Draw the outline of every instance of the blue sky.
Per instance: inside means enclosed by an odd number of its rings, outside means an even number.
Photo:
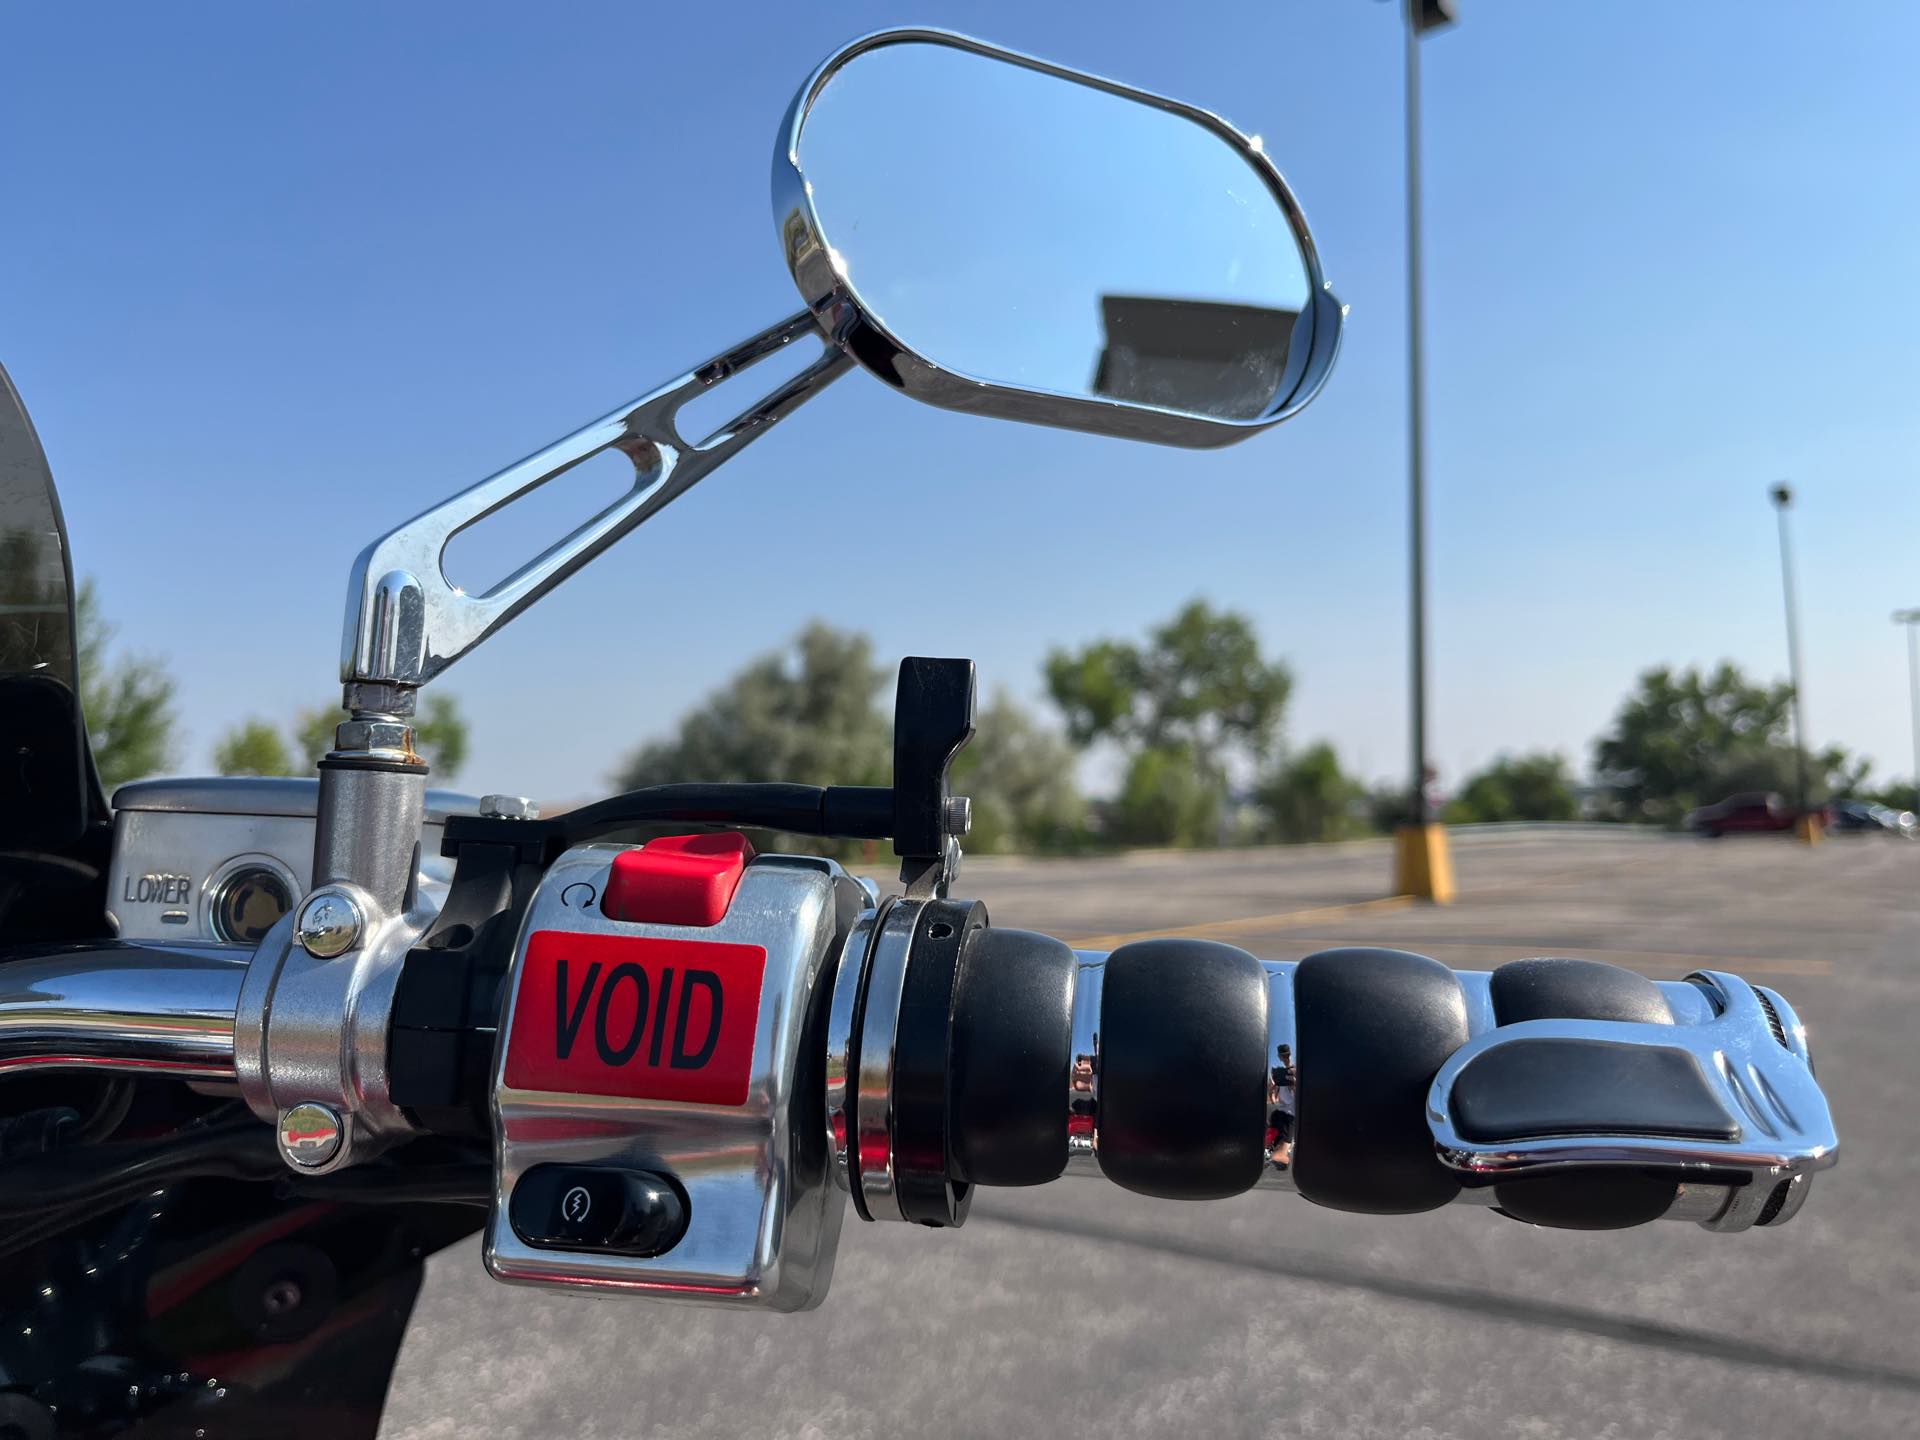
[[[1138,631],[1194,594],[1248,611],[1297,672],[1292,738],[1329,737],[1367,775],[1399,773],[1404,749],[1404,397],[1398,44],[1392,7],[1360,0],[1249,5],[594,6],[24,7],[9,15],[0,92],[6,163],[0,252],[0,352],[34,413],[61,485],[79,568],[97,576],[125,647],[169,657],[180,680],[189,767],[202,767],[222,726],[251,713],[278,719],[331,694],[347,565],[376,533],[796,308],[771,226],[766,178],[776,125],[801,78],[837,42],[888,23],[940,23],[1207,105],[1262,136],[1307,208],[1329,277],[1353,310],[1339,371],[1302,418],[1224,453],[1168,450],[930,411],[851,375],[445,676],[477,724],[465,786],[570,798],[598,790],[622,753],[811,615],[871,630],[882,653],[972,653],[986,682],[1032,697],[1047,646]],[[1795,483],[1812,733],[1910,770],[1903,648],[1887,613],[1920,602],[1920,178],[1919,8],[1461,0],[1463,23],[1427,43],[1434,743],[1449,778],[1507,748],[1562,747],[1580,761],[1640,667],[1729,657],[1766,675],[1785,670],[1769,481]],[[514,535],[475,540],[471,564],[507,561]]]

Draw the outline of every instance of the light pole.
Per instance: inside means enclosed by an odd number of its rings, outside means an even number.
[[[1404,0],[1405,169],[1408,326],[1409,578],[1410,736],[1409,821],[1396,835],[1396,892],[1446,904],[1454,898],[1452,870],[1445,832],[1433,812],[1428,785],[1429,765],[1427,735],[1425,565],[1426,520],[1422,252],[1421,126],[1419,37],[1454,21],[1452,0]]]
[[[1787,516],[1793,497],[1791,489],[1784,481],[1773,484],[1769,493],[1777,514],[1792,696],[1792,737],[1796,767],[1796,835],[1807,844],[1817,841],[1820,825],[1810,810],[1804,708],[1804,693],[1795,592]]]
[[[1914,770],[1913,781],[1915,792],[1914,809],[1920,813],[1920,607],[1894,612],[1893,621],[1906,627],[1908,643],[1911,709],[1914,751]]]

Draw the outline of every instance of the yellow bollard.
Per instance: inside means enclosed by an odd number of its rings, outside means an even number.
[[[1443,904],[1453,903],[1456,893],[1446,829],[1438,824],[1402,826],[1395,834],[1395,893]]]
[[[1801,843],[1811,846],[1817,844],[1822,837],[1824,828],[1821,817],[1816,811],[1800,815],[1795,823],[1794,832],[1796,837]]]

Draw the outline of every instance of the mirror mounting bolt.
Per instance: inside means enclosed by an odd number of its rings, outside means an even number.
[[[334,754],[390,761],[407,766],[416,766],[423,763],[415,748],[415,737],[411,726],[402,720],[352,718],[336,726]]]
[[[283,1158],[297,1169],[312,1170],[326,1165],[338,1156],[342,1147],[346,1126],[340,1114],[329,1106],[315,1102],[303,1102],[282,1112],[278,1126],[278,1142]]]
[[[354,948],[359,942],[364,923],[360,909],[351,896],[338,889],[325,889],[310,896],[303,906],[296,924],[295,938],[308,953],[319,959],[333,959]]]

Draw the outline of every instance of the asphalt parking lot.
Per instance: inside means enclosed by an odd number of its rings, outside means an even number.
[[[1842,1159],[1788,1226],[1721,1236],[1675,1221],[1600,1235],[1534,1230],[1468,1206],[1394,1219],[1345,1215],[1269,1192],[1203,1205],[1147,1201],[1092,1180],[981,1194],[967,1227],[953,1233],[848,1222],[831,1296],[821,1310],[795,1318],[541,1295],[489,1282],[471,1241],[435,1257],[394,1380],[385,1433],[414,1440],[455,1436],[857,1437],[915,1435],[1642,1437],[1901,1436],[1920,1434],[1920,1119],[1920,1049],[1913,1040],[1920,980],[1920,844],[1837,837],[1810,851],[1772,838],[1715,842],[1595,831],[1531,831],[1458,835],[1459,904],[1445,908],[1378,902],[1389,860],[1382,844],[1099,860],[974,863],[960,889],[986,899],[997,922],[1044,930],[1099,949],[1139,933],[1183,929],[1286,960],[1337,944],[1389,943],[1475,970],[1531,954],[1591,955],[1668,979],[1707,964],[1763,980],[1788,996],[1808,1025],[1842,1136]]]

